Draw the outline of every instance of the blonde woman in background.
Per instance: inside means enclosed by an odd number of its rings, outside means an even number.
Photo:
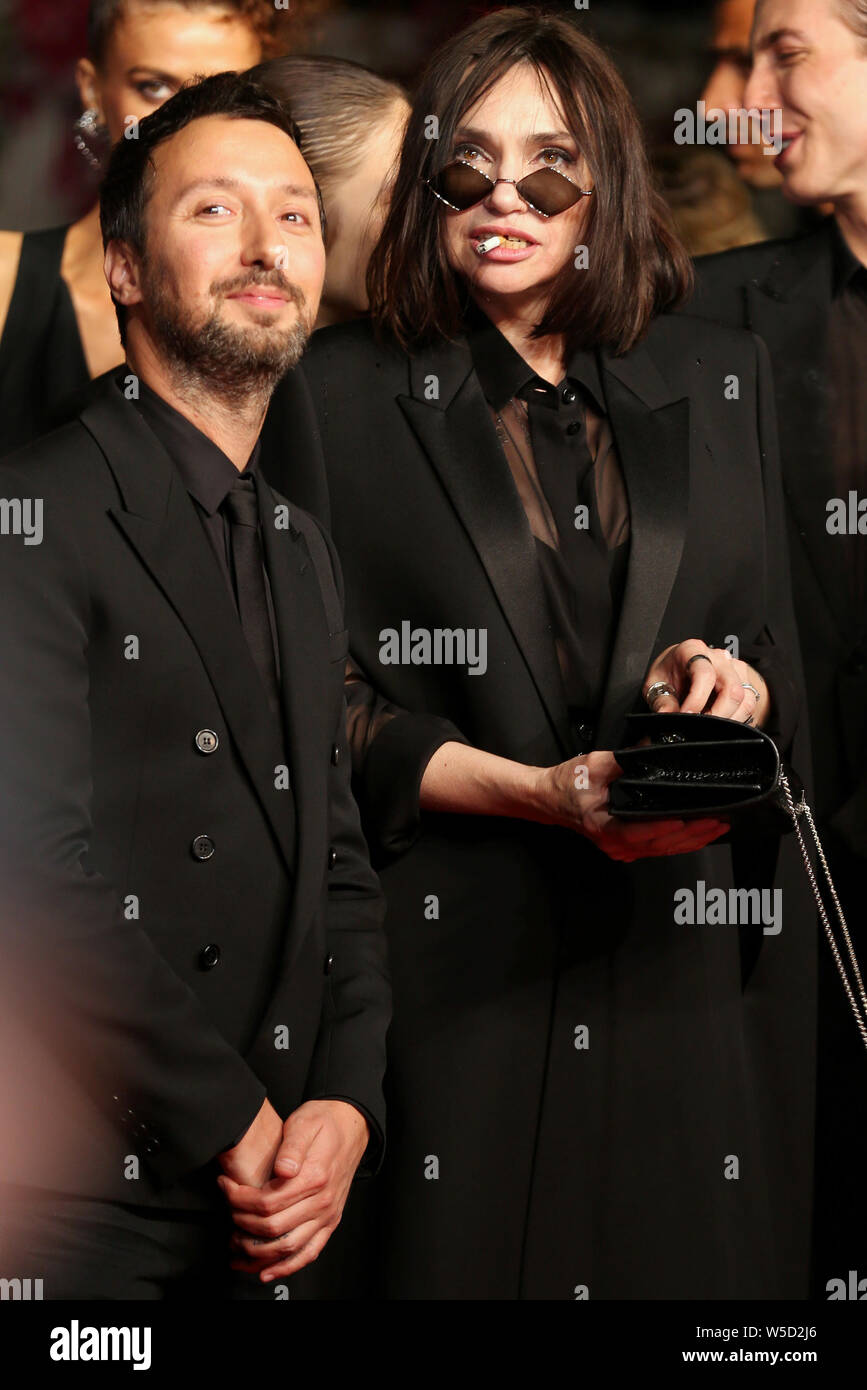
[[[329,56],[289,56],[263,63],[249,74],[288,107],[301,132],[303,153],[320,187],[327,215],[327,278],[315,328],[356,318],[368,311],[365,283],[368,262],[382,230],[410,106],[402,86],[353,62]]]

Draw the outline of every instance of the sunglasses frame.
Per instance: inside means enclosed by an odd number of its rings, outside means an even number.
[[[569,209],[565,208],[553,213],[545,213],[519,191],[518,185],[534,175],[526,175],[520,180],[499,179],[493,180],[482,170],[467,160],[457,158],[452,160],[437,173],[441,174],[452,165],[461,164],[472,169],[488,182],[491,190],[500,182],[514,185],[521,198],[537,214],[546,218],[556,216]],[[488,194],[484,193],[473,203],[462,208],[450,202],[433,187],[431,179],[437,174],[421,180],[443,204],[456,211],[466,211],[482,202]],[[552,166],[543,166],[551,173],[561,178],[578,190],[579,198],[571,206],[576,206],[580,198],[590,196],[594,193],[594,189],[582,189],[562,171]]]

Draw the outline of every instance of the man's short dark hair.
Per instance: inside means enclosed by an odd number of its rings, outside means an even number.
[[[156,148],[196,120],[210,116],[258,120],[274,125],[285,133],[300,147],[301,136],[298,127],[283,105],[256,82],[241,74],[225,72],[186,84],[169,100],[139,123],[134,138],[121,138],[112,151],[100,191],[100,219],[104,248],[113,240],[121,240],[143,257],[146,253],[145,212],[152,190],[155,170],[153,155]],[[318,184],[311,174],[316,190],[323,241],[326,233],[325,210]],[[122,344],[126,342],[125,322],[127,309],[115,302]]]

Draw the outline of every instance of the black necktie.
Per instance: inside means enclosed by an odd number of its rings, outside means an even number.
[[[222,503],[230,522],[235,591],[242,629],[274,711],[279,710],[279,696],[271,626],[269,619],[262,550],[258,527],[259,516],[257,495],[252,477],[244,478],[239,476]]]

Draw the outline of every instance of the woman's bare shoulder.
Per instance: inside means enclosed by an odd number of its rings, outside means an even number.
[[[21,251],[23,233],[19,231],[0,231],[0,337],[2,335],[16,279]]]

